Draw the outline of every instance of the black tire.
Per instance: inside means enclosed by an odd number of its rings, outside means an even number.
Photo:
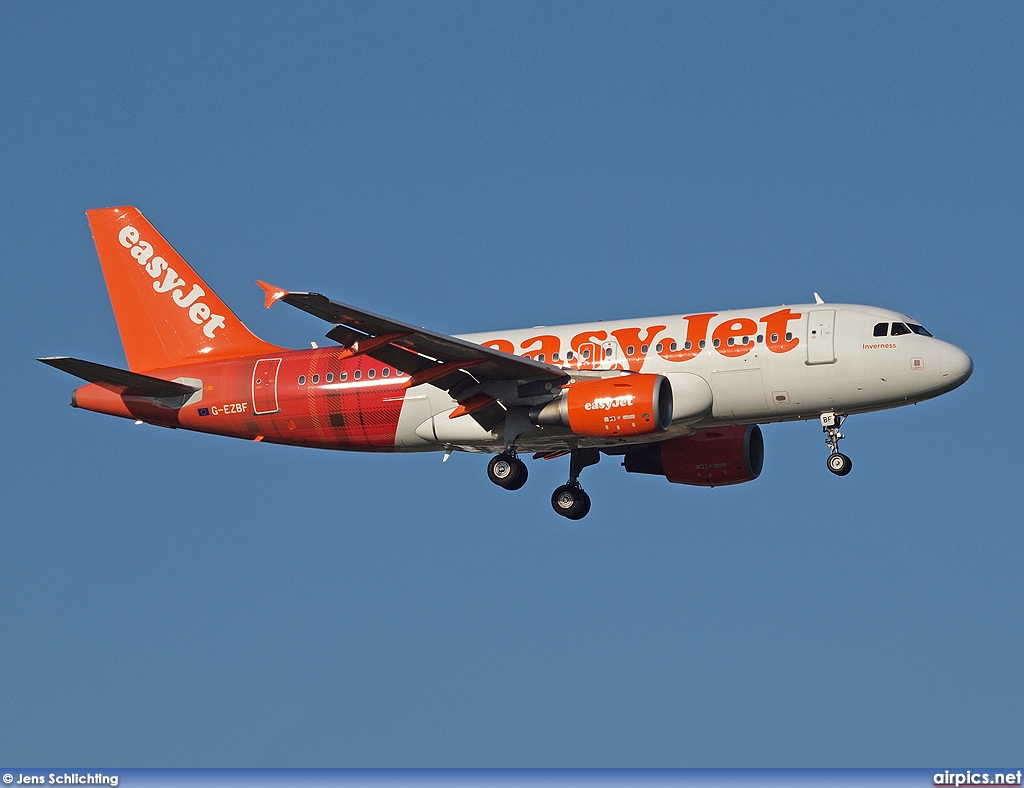
[[[504,489],[511,490],[517,490],[523,487],[526,483],[528,479],[528,466],[521,460],[517,458],[514,461],[516,468],[514,475],[515,479],[511,482],[506,484]]]
[[[579,514],[575,519],[579,520],[587,516],[591,508],[591,498],[586,492],[581,490],[583,500],[581,510]]]
[[[558,514],[572,520],[578,520],[585,516],[590,510],[590,498],[579,486],[567,484],[554,489],[551,500],[553,509]]]
[[[838,476],[844,476],[850,473],[852,469],[852,460],[846,455],[839,453],[834,453],[829,456],[827,460],[827,467],[832,473]]]
[[[528,475],[528,469],[522,461],[506,453],[502,453],[492,458],[488,465],[488,477],[494,484],[509,490],[516,490],[521,488],[526,482]]]

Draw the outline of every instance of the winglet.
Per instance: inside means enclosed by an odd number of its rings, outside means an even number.
[[[280,299],[288,295],[288,291],[278,288],[263,281],[257,280],[256,284],[265,291],[265,308],[269,309]]]

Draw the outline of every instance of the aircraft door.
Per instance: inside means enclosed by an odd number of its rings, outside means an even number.
[[[808,313],[807,334],[807,365],[830,364],[836,361],[834,350],[834,328],[835,310],[818,310]]]
[[[601,358],[604,352],[602,345],[594,342],[590,342],[579,345],[576,355],[578,360],[578,369],[585,370],[601,368]]]
[[[275,359],[262,359],[256,362],[253,373],[252,388],[253,410],[255,414],[265,414],[276,413],[279,409],[277,391],[278,370],[282,361],[279,357]]]

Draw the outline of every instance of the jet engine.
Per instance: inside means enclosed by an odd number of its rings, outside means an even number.
[[[757,424],[709,429],[690,435],[650,444],[626,454],[623,465],[628,472],[664,475],[669,482],[711,487],[752,481],[758,477],[763,467],[764,453],[763,436]]]
[[[624,437],[653,434],[665,431],[672,422],[673,410],[672,387],[663,375],[638,374],[576,382],[565,388],[557,398],[531,411],[530,419],[537,426],[567,427],[576,434],[591,437]]]

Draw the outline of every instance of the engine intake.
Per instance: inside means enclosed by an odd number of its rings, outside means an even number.
[[[569,427],[575,434],[591,437],[624,437],[653,434],[665,431],[672,422],[673,410],[672,388],[663,375],[638,374],[576,382],[570,385],[555,399],[530,411],[530,420],[537,426]]]
[[[647,445],[626,455],[623,464],[627,472],[663,475],[669,482],[709,487],[741,483],[756,479],[762,470],[764,458],[763,434],[757,424],[709,429],[694,434]]]

